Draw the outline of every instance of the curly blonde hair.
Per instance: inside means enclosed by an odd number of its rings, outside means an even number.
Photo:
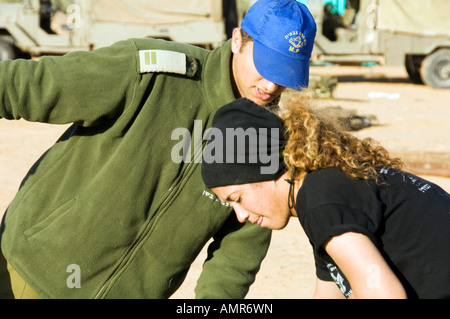
[[[336,167],[345,172],[348,177],[355,179],[380,181],[376,168],[384,166],[401,169],[404,163],[398,158],[390,158],[388,151],[372,138],[359,139],[347,132],[337,123],[336,119],[330,119],[319,109],[314,109],[303,99],[291,98],[279,109],[278,114],[284,123],[285,129],[286,144],[283,153],[285,163],[289,171],[294,172],[293,178],[298,178],[310,172],[329,167]]]

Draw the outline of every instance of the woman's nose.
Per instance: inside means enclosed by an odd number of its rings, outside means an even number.
[[[239,222],[244,223],[249,217],[249,213],[244,209],[238,205],[234,204],[232,204],[234,210],[236,215]]]

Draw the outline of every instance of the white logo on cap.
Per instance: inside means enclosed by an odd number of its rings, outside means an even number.
[[[295,53],[299,53],[300,49],[306,45],[306,38],[301,32],[297,31],[293,31],[291,32],[285,36],[285,39],[289,40],[289,42],[291,45],[289,49],[289,51]]]

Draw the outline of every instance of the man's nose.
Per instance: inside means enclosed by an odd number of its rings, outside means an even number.
[[[244,223],[249,217],[249,213],[244,209],[238,205],[234,204],[232,204],[232,206],[234,210],[236,215],[239,222]]]
[[[264,80],[262,87],[265,93],[271,94],[277,91],[279,87],[278,85],[272,82],[265,79]]]

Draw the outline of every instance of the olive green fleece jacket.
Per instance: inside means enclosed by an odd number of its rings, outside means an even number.
[[[229,206],[223,203],[203,186],[199,161],[188,160],[178,163],[171,156],[175,145],[181,142],[171,135],[177,128],[186,128],[194,135],[195,124],[203,131],[210,126],[215,110],[234,99],[230,77],[231,46],[229,41],[212,51],[166,41],[150,39],[132,39],[90,52],[74,52],[61,57],[44,57],[37,61],[15,60],[0,63],[0,117],[56,124],[74,123],[48,151],[31,168],[15,198],[6,211],[1,230],[1,249],[7,260],[31,287],[43,298],[167,298],[180,286],[191,264],[206,243],[213,237],[196,289],[196,298],[243,298],[252,284],[269,245],[271,232],[249,223],[239,224]],[[160,72],[141,73],[139,50],[167,50],[186,53],[186,75]],[[201,148],[192,147],[190,158],[201,155]]]

